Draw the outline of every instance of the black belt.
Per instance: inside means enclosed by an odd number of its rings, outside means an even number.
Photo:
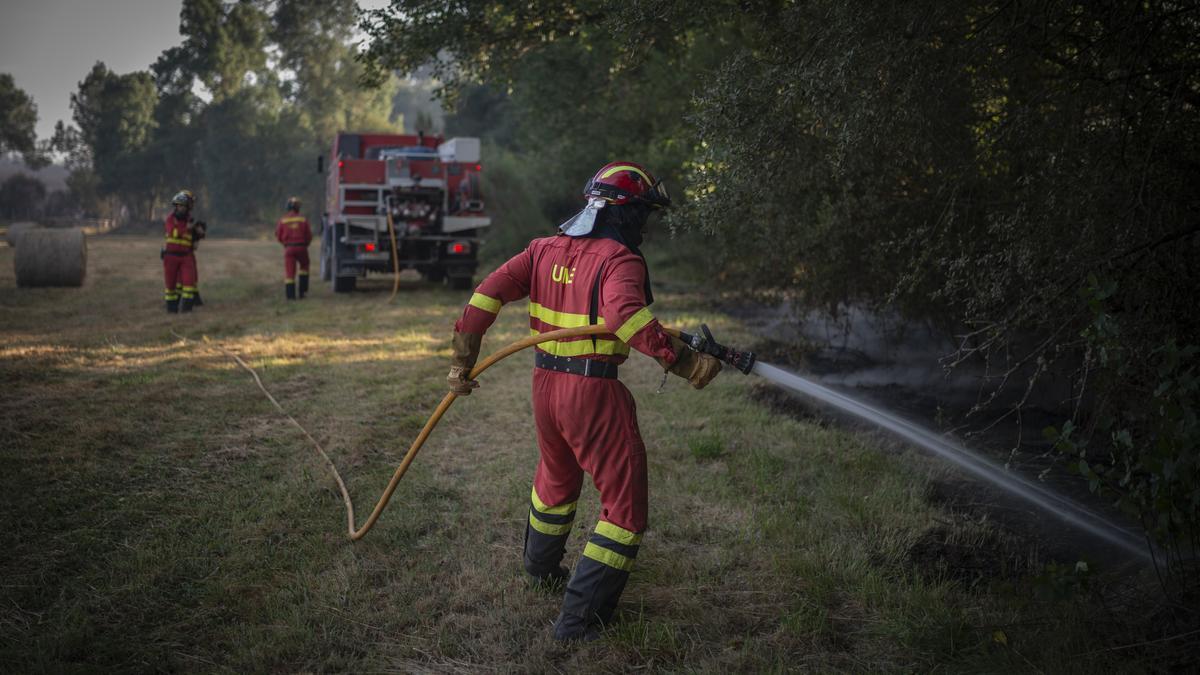
[[[538,351],[540,352],[535,352],[535,367],[560,372],[565,372],[586,377],[597,377],[609,379],[616,379],[618,375],[618,364],[579,357],[561,357]]]
[[[306,243],[285,243],[284,245],[287,247],[304,247],[306,248],[310,245]]]

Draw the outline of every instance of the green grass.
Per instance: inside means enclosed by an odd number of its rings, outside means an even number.
[[[776,415],[752,399],[750,379],[728,372],[700,393],[673,377],[659,394],[660,369],[636,354],[621,375],[636,397],[651,465],[651,525],[620,609],[621,621],[597,644],[567,648],[549,639],[560,598],[527,587],[521,574],[520,545],[536,451],[529,401],[529,355],[511,357],[485,374],[482,389],[450,409],[374,530],[358,543],[347,542],[341,499],[315,452],[261,395],[247,374],[215,349],[171,335],[208,336],[247,359],[284,407],[324,444],[349,486],[362,522],[421,425],[443,394],[451,328],[467,295],[408,281],[393,305],[383,279],[349,297],[335,297],[320,283],[303,304],[283,302],[278,247],[255,241],[207,241],[200,253],[201,288],[208,305],[189,317],[167,316],[162,310],[156,239],[112,236],[91,239],[89,280],[83,289],[15,289],[9,249],[0,248],[0,518],[0,671],[176,670],[229,671],[624,671],[637,668],[711,673],[735,671],[1072,672],[1139,670],[1137,650],[1095,653],[1116,643],[1089,597],[1050,602],[1032,599],[1034,564],[1015,576],[965,581],[910,554],[935,532],[939,541],[978,547],[1004,538],[990,523],[943,512],[926,500],[930,476],[947,477],[920,456],[881,449],[875,438]],[[667,323],[692,326],[702,321],[743,344],[749,337],[684,287],[668,285],[655,310]],[[522,303],[506,309],[485,342],[485,353],[526,334]],[[586,488],[568,558],[576,558],[597,515],[596,495]],[[994,641],[1002,627],[1009,646]]]

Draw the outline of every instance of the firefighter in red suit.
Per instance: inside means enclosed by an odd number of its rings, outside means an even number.
[[[195,200],[193,193],[189,190],[181,190],[172,198],[173,212],[167,216],[164,225],[165,243],[161,254],[164,270],[164,296],[167,313],[191,312],[197,297],[197,274],[194,255],[196,243],[205,236],[205,223],[192,220],[191,213]]]
[[[524,545],[524,568],[541,585],[565,581],[569,572],[561,566],[585,472],[590,475],[600,494],[601,516],[567,585],[562,608],[554,629],[556,640],[592,640],[611,617],[633,566],[647,522],[647,470],[645,448],[638,429],[634,399],[617,378],[617,369],[633,348],[653,358],[669,372],[684,377],[697,389],[706,385],[721,369],[718,359],[694,351],[666,333],[649,309],[652,299],[645,260],[638,249],[650,211],[670,206],[666,190],[643,168],[627,161],[605,165],[585,186],[586,208],[559,227],[559,235],[533,240],[525,250],[502,265],[479,285],[455,326],[453,363],[448,378],[452,392],[468,394],[479,384],[467,378],[478,357],[482,337],[503,305],[529,296],[529,322],[533,334],[603,322],[609,333],[542,343],[536,347],[532,391],[540,458],[534,478]]]
[[[287,213],[278,220],[275,232],[276,239],[284,246],[285,290],[285,297],[289,300],[305,297],[308,289],[309,261],[308,248],[313,238],[311,228],[307,220],[299,214],[301,204],[298,197],[290,197],[287,203]]]

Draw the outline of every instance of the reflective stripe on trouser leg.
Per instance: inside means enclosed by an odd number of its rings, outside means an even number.
[[[194,305],[195,294],[196,290],[194,286],[184,285],[180,285],[181,295],[180,312],[190,312]]]
[[[168,313],[177,313],[179,308],[179,294],[174,288],[167,288],[164,293],[165,306]]]
[[[550,506],[541,501],[535,487],[531,492],[531,501],[524,546],[524,567],[529,574],[539,577],[557,572],[565,552],[565,546],[576,514],[576,501],[556,506]]]
[[[555,632],[563,637],[583,630],[589,624],[610,622],[620,596],[625,586],[640,547],[641,535],[624,529],[601,519],[586,546],[566,590],[561,614]]]

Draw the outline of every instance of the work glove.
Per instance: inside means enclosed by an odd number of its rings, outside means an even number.
[[[479,355],[482,338],[481,334],[455,332],[452,341],[452,350],[451,367],[447,377],[449,387],[452,392],[461,396],[469,395],[472,390],[479,387],[479,383],[475,380],[469,379],[470,372],[474,367]]]
[[[693,350],[679,338],[670,335],[672,347],[676,354],[676,359],[674,363],[669,365],[659,361],[669,372],[684,378],[696,389],[702,389],[720,372],[722,365],[720,361],[711,355]]]
[[[198,221],[193,224],[193,239],[198,240],[203,239],[206,235],[207,227],[205,221]]]

